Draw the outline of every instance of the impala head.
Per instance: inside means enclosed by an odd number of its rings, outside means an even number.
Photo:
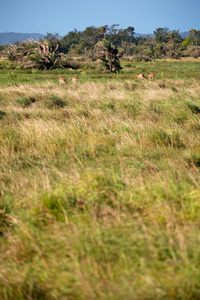
[[[59,79],[59,83],[62,84],[68,85],[68,84],[65,78],[64,77],[60,77]]]

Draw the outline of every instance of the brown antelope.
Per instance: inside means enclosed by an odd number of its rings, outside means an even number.
[[[136,74],[136,77],[139,79],[146,79],[146,77],[142,74]]]
[[[72,79],[71,79],[73,84],[75,84],[76,83],[79,76],[78,74],[77,76],[73,76]]]
[[[62,84],[68,85],[68,84],[65,78],[64,77],[60,77],[62,78],[59,78],[59,83]]]
[[[155,73],[150,73],[149,75],[148,73],[148,78],[151,79],[151,78],[156,79]]]

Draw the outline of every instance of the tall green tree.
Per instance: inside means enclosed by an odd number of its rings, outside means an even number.
[[[121,30],[116,27],[119,27],[119,24],[114,24],[109,27],[108,28],[107,32],[105,36],[105,37],[110,43],[116,45],[114,46],[119,46],[119,39],[118,32]]]
[[[75,30],[68,32],[68,34],[63,37],[59,42],[59,48],[61,52],[66,53],[67,53],[72,45],[78,45],[80,42],[81,31],[80,33],[77,29],[73,29]]]
[[[194,36],[195,40],[195,45],[197,48],[197,41],[198,33],[196,29],[193,29],[189,30],[191,36]]]
[[[87,27],[80,35],[80,40],[83,41],[87,41],[88,45],[92,46],[92,47],[98,42],[99,38],[99,33],[98,28],[97,28],[93,26],[89,27]]]
[[[166,38],[169,32],[169,28],[165,27],[163,28],[157,28],[154,32],[155,38],[158,43],[165,43],[167,42],[167,38]]]
[[[127,27],[129,28],[123,30],[123,32],[125,36],[126,41],[130,43],[133,43],[134,41],[135,28],[131,26]]]
[[[105,35],[108,29],[108,25],[104,25],[106,26],[101,26],[97,28],[97,29],[99,33],[100,37],[105,38]]]
[[[94,48],[95,54],[95,58],[100,58],[103,62],[105,64],[106,68],[108,68],[110,72],[115,72],[113,73],[119,72],[122,68],[120,64],[120,60],[119,59],[121,54],[119,52],[117,48],[108,41],[106,39],[102,39],[104,40],[98,42],[95,46]]]

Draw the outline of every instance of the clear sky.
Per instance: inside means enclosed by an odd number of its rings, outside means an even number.
[[[200,30],[200,0],[99,0],[11,0],[0,0],[0,32],[38,33],[46,34],[47,32],[63,36],[75,28],[82,32],[87,26],[94,26],[96,27],[105,25],[120,24],[119,28],[125,28],[132,25],[137,33],[152,33],[157,27],[167,27],[171,30],[180,30],[180,32],[187,31],[193,28]]]

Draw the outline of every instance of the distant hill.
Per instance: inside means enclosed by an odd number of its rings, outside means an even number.
[[[0,33],[0,45],[14,44],[16,42],[20,42],[26,41],[31,38],[32,38],[35,40],[37,40],[44,39],[46,35],[37,33],[21,33],[7,32],[5,33]],[[140,37],[146,37],[144,38],[154,37],[154,34],[147,34],[135,33],[135,38]],[[183,32],[179,34],[181,34],[182,38],[186,38],[189,34],[189,32]],[[62,38],[61,35],[60,38]]]
[[[5,33],[0,33],[0,45],[3,45],[12,44],[16,42],[20,42],[20,43],[31,38],[32,38],[35,40],[45,39],[43,38],[47,35],[36,33],[21,33],[7,32]]]
[[[134,36],[136,38],[141,37],[148,38],[151,37],[149,38],[154,37],[154,34],[147,34],[135,33]]]
[[[143,37],[147,38],[151,37],[155,37],[155,35],[153,34],[147,34],[135,33],[134,36],[135,38],[139,37]],[[185,31],[186,32],[180,32],[181,37],[185,39],[186,38],[189,36],[189,32]]]
[[[181,37],[185,39],[189,36],[189,32],[184,32],[180,33]]]

